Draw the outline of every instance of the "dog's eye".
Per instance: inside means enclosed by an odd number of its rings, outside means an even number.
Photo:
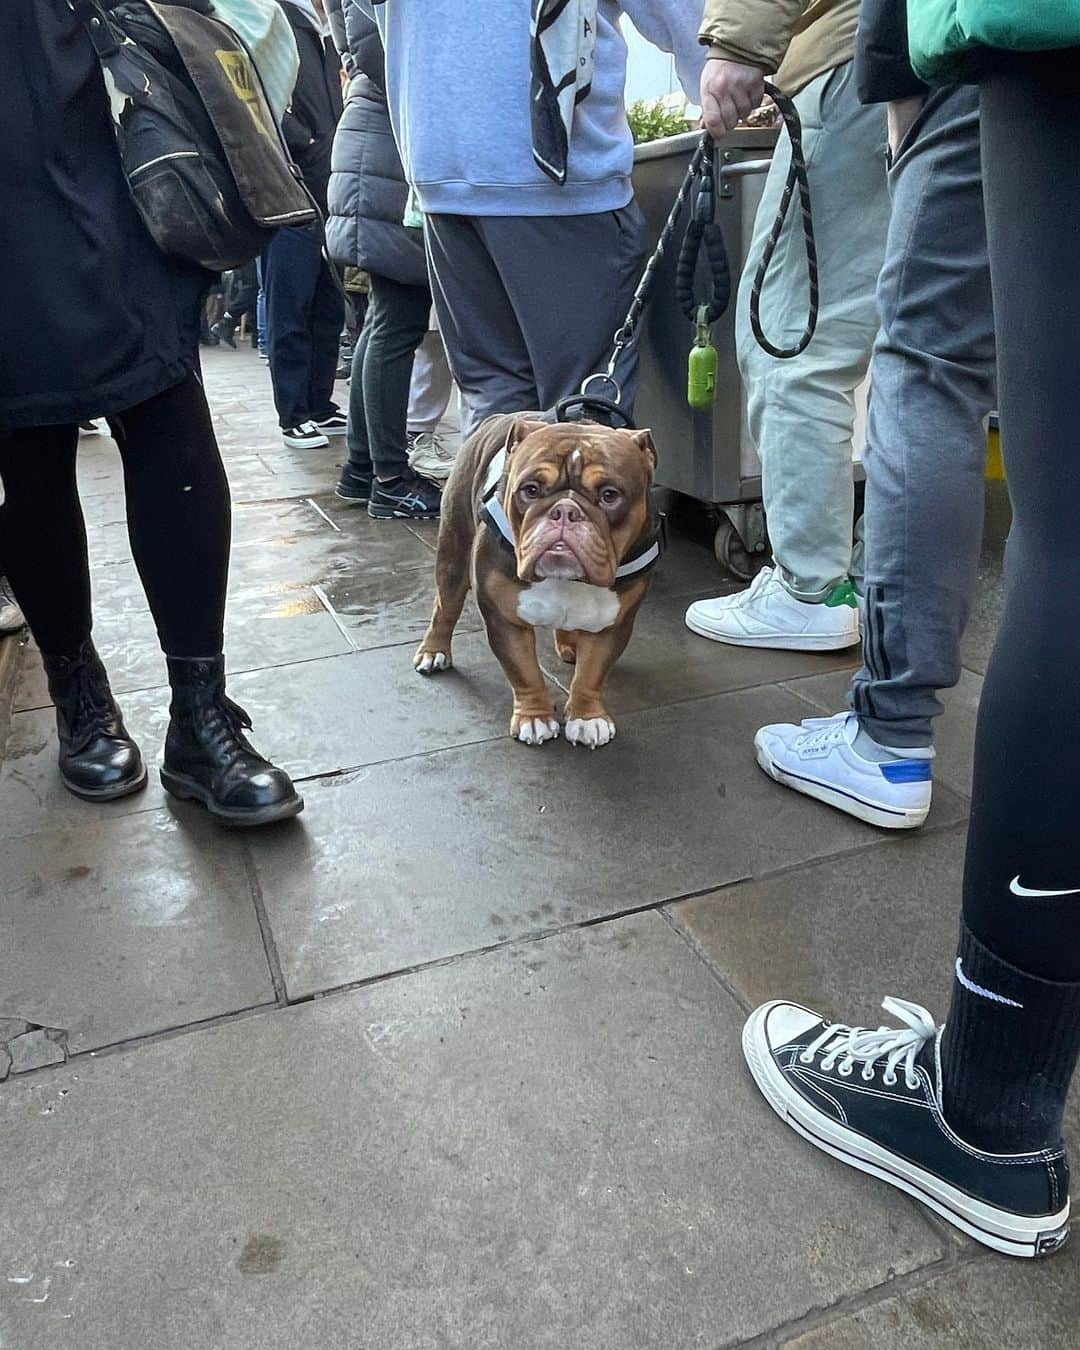
[[[599,500],[602,505],[610,507],[616,505],[621,499],[622,494],[619,490],[613,487],[606,487],[601,491]]]
[[[527,482],[520,487],[520,491],[524,497],[530,500],[535,500],[540,496],[541,490],[539,484],[535,482]]]

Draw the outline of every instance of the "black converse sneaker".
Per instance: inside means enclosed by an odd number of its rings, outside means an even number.
[[[752,1075],[772,1108],[785,1122],[823,1151],[912,1195],[974,1239],[1001,1252],[1026,1257],[1047,1256],[1062,1246],[1069,1234],[1068,1166],[1063,1145],[1034,1153],[990,1154],[967,1144],[949,1128],[942,1111],[940,1031],[925,1008],[905,1000],[886,998],[881,1006],[905,1025],[875,1030],[830,1023],[800,1005],[777,1000],[761,1006],[747,1019],[742,1048]]]
[[[407,475],[386,483],[375,480],[372,486],[368,510],[370,516],[377,519],[403,519],[422,520],[437,519],[440,513],[441,491],[433,482],[410,471]]]

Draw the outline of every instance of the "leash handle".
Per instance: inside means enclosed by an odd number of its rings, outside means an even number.
[[[791,161],[780,204],[752,284],[749,311],[752,332],[760,347],[776,359],[791,359],[801,354],[813,338],[817,325],[819,309],[819,275],[808,178],[802,143],[802,129],[798,112],[792,100],[766,81],[765,89],[776,105],[788,131],[791,151]],[[760,317],[761,294],[767,274],[781,236],[796,187],[799,193],[806,255],[809,302],[807,323],[799,340],[792,347],[778,348],[765,336]]]

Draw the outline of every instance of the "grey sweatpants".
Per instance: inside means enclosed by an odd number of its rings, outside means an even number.
[[[562,398],[577,393],[584,378],[607,367],[615,332],[625,317],[645,262],[646,228],[639,207],[633,202],[622,210],[579,216],[491,217],[433,214],[425,218],[432,290],[450,366],[462,394],[462,432],[465,437],[488,415],[533,409],[550,410]],[[638,381],[637,354],[631,354],[615,372],[623,391],[622,407],[631,412]]]
[[[749,307],[753,281],[780,202],[790,163],[790,142],[785,132],[778,141],[756,215],[753,236],[739,289],[736,328],[739,363],[746,390],[748,424],[761,458],[763,496],[775,561],[792,593],[805,600],[823,600],[851,568],[853,509],[852,438],[856,412],[854,393],[865,376],[878,326],[874,289],[882,262],[889,219],[889,198],[883,170],[886,133],[884,108],[859,104],[850,61],[816,78],[794,98],[802,123],[820,275],[820,310],[816,334],[802,355],[779,361],[759,348],[750,328]],[[807,276],[801,215],[791,210],[761,294],[761,320],[773,342],[788,343],[800,335],[807,317]]]
[[[904,140],[889,176],[893,205],[884,266],[877,286],[881,328],[874,350],[866,464],[864,665],[853,681],[850,699],[864,729],[879,744],[902,749],[932,744],[931,720],[943,710],[936,691],[955,685],[960,675],[960,641],[975,588],[983,519],[986,448],[985,419],[994,404],[995,345],[982,190],[977,89],[960,87],[933,93]]]

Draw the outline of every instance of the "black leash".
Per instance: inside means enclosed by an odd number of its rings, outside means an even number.
[[[605,370],[589,376],[582,384],[581,395],[589,395],[591,385],[602,385],[595,395],[617,404],[622,393],[614,374],[622,354],[635,339],[637,329],[654,288],[659,265],[669,250],[680,219],[696,182],[698,187],[693,214],[686,231],[676,269],[676,294],[685,315],[696,323],[695,353],[691,360],[690,396],[693,406],[705,406],[711,401],[715,376],[715,352],[708,337],[708,327],[723,315],[730,303],[731,277],[726,247],[720,227],[715,221],[715,143],[709,132],[703,132],[655,248],[646,265],[626,317],[614,336],[612,353]],[[801,121],[792,101],[766,81],[765,90],[775,102],[788,131],[791,147],[791,162],[777,215],[763,252],[751,289],[750,320],[753,335],[762,349],[777,359],[791,359],[806,349],[816,330],[819,306],[818,267],[807,172],[803,151]],[[763,332],[760,316],[760,295],[797,187],[806,249],[809,296],[808,319],[803,333],[795,345],[787,348],[776,347]],[[693,293],[698,258],[704,247],[711,275],[711,297],[704,304]],[[706,402],[694,400],[694,356],[698,351],[712,354],[699,374],[702,390],[708,382]],[[712,382],[707,374],[711,364]]]

